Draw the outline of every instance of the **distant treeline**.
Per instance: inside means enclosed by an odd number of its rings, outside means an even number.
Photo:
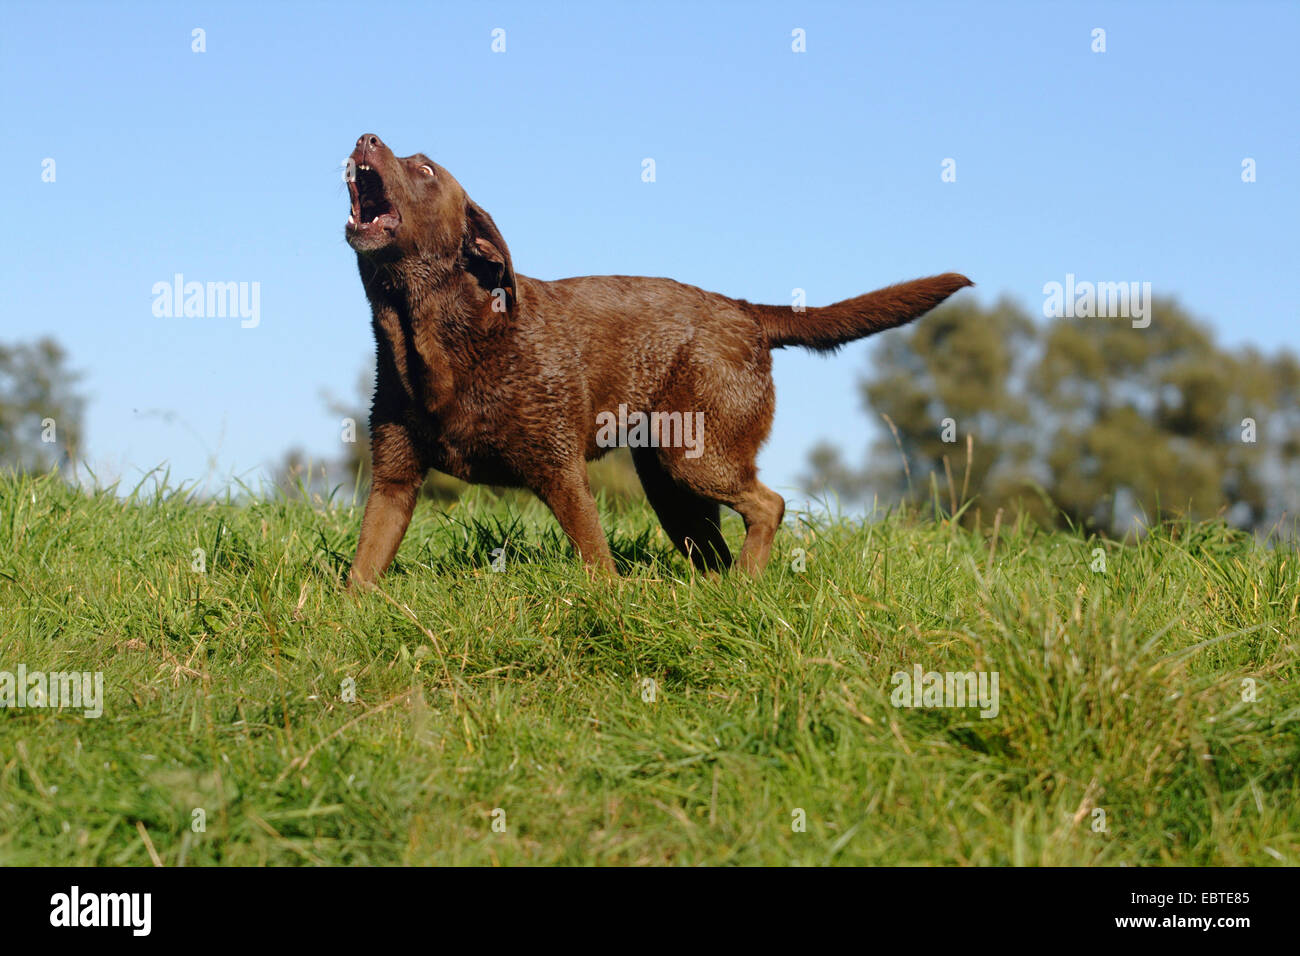
[[[1215,344],[1211,331],[1171,300],[1155,298],[1146,328],[1124,319],[1070,317],[1038,322],[1008,300],[986,309],[968,300],[946,305],[908,329],[881,337],[859,386],[863,409],[882,424],[859,465],[847,464],[842,450],[825,443],[813,450],[803,486],[813,494],[833,492],[845,500],[932,502],[970,522],[981,513],[986,524],[997,509],[1027,513],[1045,525],[1071,525],[1118,536],[1173,516],[1199,518],[1218,516],[1237,526],[1263,532],[1295,515],[1300,501],[1300,362],[1289,351],[1269,356],[1249,347],[1231,351]]]

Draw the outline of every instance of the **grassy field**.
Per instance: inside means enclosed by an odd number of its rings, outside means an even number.
[[[693,577],[642,505],[603,514],[625,577],[589,582],[541,505],[500,502],[478,489],[447,513],[421,504],[384,591],[353,599],[338,588],[359,530],[359,507],[286,501],[212,504],[174,495],[77,494],[53,478],[0,477],[0,671],[103,671],[103,716],[33,707],[0,708],[0,863],[5,864],[1155,864],[1293,864],[1300,860],[1300,562],[1294,549],[1265,547],[1218,524],[1170,524],[1130,547],[1014,525],[974,532],[932,518],[894,515],[866,525],[788,516],[763,579]],[[894,672],[997,671],[998,715],[984,720],[975,709],[893,707]],[[505,570],[492,570],[492,550],[504,545]]]

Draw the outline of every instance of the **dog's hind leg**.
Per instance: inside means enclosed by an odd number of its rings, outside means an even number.
[[[675,487],[701,501],[719,502],[737,511],[745,521],[746,535],[738,560],[739,567],[751,574],[757,574],[767,564],[775,535],[784,517],[785,503],[780,495],[758,481],[752,459],[753,449],[746,448],[734,451],[719,448],[710,459],[693,460],[674,456],[668,463],[666,481],[675,483]],[[717,515],[715,504],[712,514]]]
[[[720,530],[720,507],[718,503],[698,495],[673,479],[660,460],[658,450],[651,448],[634,448],[632,452],[633,461],[645,493],[673,544],[700,570],[713,571],[725,569],[732,564],[732,556]]]
[[[739,566],[753,576],[762,570],[768,562],[774,537],[784,517],[785,501],[780,495],[755,479],[741,491],[723,500],[727,505],[741,514],[746,527],[746,536],[739,559]]]

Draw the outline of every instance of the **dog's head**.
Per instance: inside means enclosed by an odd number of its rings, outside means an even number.
[[[399,158],[373,133],[361,136],[347,163],[346,177],[352,206],[345,232],[348,243],[361,255],[387,261],[416,255],[456,261],[463,255],[466,269],[488,290],[503,289],[511,302],[515,297],[516,281],[508,247],[489,214],[471,200],[452,175],[421,153]]]

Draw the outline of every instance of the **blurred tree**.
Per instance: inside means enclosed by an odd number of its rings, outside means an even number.
[[[75,464],[82,445],[85,399],[75,388],[82,375],[67,368],[65,350],[52,338],[44,337],[34,343],[0,344],[0,465],[35,471]]]
[[[861,383],[864,402],[897,431],[876,442],[871,463],[857,471],[845,465],[836,450],[823,444],[813,450],[804,488],[815,493],[831,490],[852,501],[873,490],[889,499],[926,500],[936,485],[947,508],[974,495],[979,509],[1025,510],[1044,523],[1070,523],[1121,535],[1143,516],[1152,521],[1158,511],[1203,517],[1221,513],[1237,525],[1261,529],[1295,505],[1300,453],[1300,366],[1289,352],[1269,359],[1249,350],[1229,352],[1217,348],[1209,331],[1172,301],[1156,299],[1150,326],[1136,329],[1126,319],[1060,318],[1042,326],[1005,299],[987,310],[968,302],[953,303],[902,333],[889,336],[876,348],[872,371]],[[901,449],[903,467],[891,466]],[[975,451],[967,461],[967,435]]]
[[[872,372],[859,383],[864,410],[878,414],[890,429],[868,449],[863,467],[856,469],[844,462],[838,449],[823,442],[810,455],[811,473],[803,478],[804,489],[816,494],[832,491],[848,501],[860,500],[873,492],[888,500],[928,498],[933,480],[949,501],[963,486],[984,496],[1011,494],[1031,469],[1034,427],[1022,384],[1035,351],[1036,328],[1029,317],[1007,300],[985,311],[973,302],[962,301],[940,309],[910,329],[882,338],[873,355]],[[974,436],[973,453],[968,457],[966,435]]]

